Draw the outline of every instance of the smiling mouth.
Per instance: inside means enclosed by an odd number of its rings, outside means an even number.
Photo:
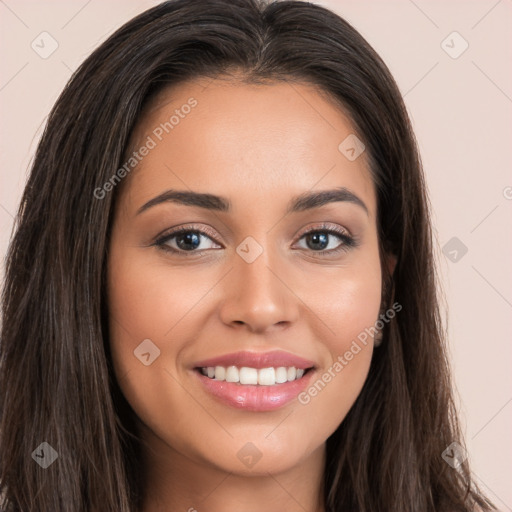
[[[198,372],[212,380],[228,382],[241,385],[272,386],[294,381],[299,380],[313,368],[300,369],[292,366],[288,367],[274,367],[260,368],[229,366],[212,366],[210,367],[199,367],[195,368]]]

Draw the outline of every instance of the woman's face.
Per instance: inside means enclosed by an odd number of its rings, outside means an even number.
[[[343,420],[359,394],[367,376],[374,344],[367,331],[378,319],[381,294],[381,274],[376,223],[376,196],[364,153],[353,141],[354,130],[347,118],[312,86],[282,83],[253,86],[216,80],[188,82],[165,92],[142,119],[132,140],[137,164],[123,183],[115,215],[109,255],[108,285],[112,356],[119,385],[141,423],[142,434],[150,447],[169,461],[178,458],[236,473],[264,474],[294,467],[323,452],[325,442]],[[187,231],[177,235],[173,231],[183,228]],[[330,190],[331,195],[314,196]]]

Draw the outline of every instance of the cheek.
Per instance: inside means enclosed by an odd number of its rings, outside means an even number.
[[[355,265],[341,269],[330,279],[317,279],[315,283],[324,285],[315,287],[315,291],[307,295],[308,305],[321,322],[316,323],[320,332],[325,363],[309,386],[298,398],[298,404],[304,408],[306,421],[302,425],[305,435],[308,425],[315,423],[325,438],[331,435],[343,420],[357,398],[367,377],[372,357],[374,329],[379,314],[381,298],[381,275],[378,251],[368,254]]]
[[[381,302],[381,269],[378,248],[376,240],[367,249],[352,253],[346,264],[329,268],[316,268],[308,273],[304,286],[303,296],[311,312],[311,317],[317,316],[322,335],[321,342],[328,350],[333,359],[349,350],[352,341],[358,337],[363,338],[368,328],[374,326],[378,318]]]
[[[146,338],[162,340],[169,337],[173,328],[177,324],[208,290],[208,282],[200,271],[190,270],[175,271],[161,262],[154,262],[135,251],[131,255],[116,257],[115,252],[111,256],[111,262],[109,276],[109,310],[112,320],[111,327],[120,332],[120,336],[112,336],[113,343],[129,334],[131,339],[141,341]]]
[[[381,282],[380,275],[369,268],[363,273],[347,273],[333,283],[328,284],[324,289],[323,296],[310,296],[311,301],[315,298],[317,310],[330,328],[329,347],[339,352],[344,351],[346,341],[355,337],[366,328],[374,324],[378,316],[381,297]]]
[[[145,368],[153,370],[161,365],[164,346],[160,343],[164,333],[172,328],[174,312],[179,311],[179,299],[174,291],[176,285],[163,281],[165,274],[154,265],[150,265],[139,256],[139,251],[113,242],[109,257],[108,290],[110,344],[115,372],[121,385],[127,385],[126,381],[136,377],[139,388],[149,385],[145,380]],[[158,358],[149,366],[144,366],[144,362],[136,358],[140,345],[144,342],[151,349],[150,360],[158,354]],[[124,381],[124,376],[129,373],[131,378]],[[151,340],[154,346],[143,340]]]

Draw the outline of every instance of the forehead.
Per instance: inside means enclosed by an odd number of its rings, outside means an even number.
[[[275,201],[282,195],[296,195],[315,188],[322,189],[344,186],[365,197],[371,215],[375,209],[375,194],[365,152],[353,161],[347,158],[344,141],[354,136],[362,138],[342,109],[319,88],[311,84],[291,82],[276,82],[254,85],[231,80],[204,78],[181,83],[160,92],[147,107],[134,132],[131,145],[133,152],[145,145],[152,147],[137,165],[129,180],[129,190],[142,200],[161,192],[165,188],[191,189],[231,197],[233,201],[270,197]]]

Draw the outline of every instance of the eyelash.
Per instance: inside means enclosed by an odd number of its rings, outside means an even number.
[[[336,236],[343,242],[335,249],[316,251],[310,250],[316,255],[335,255],[341,252],[347,252],[352,248],[359,247],[359,242],[356,237],[348,235],[344,229],[323,224],[323,225],[313,228],[305,232],[300,236],[299,240],[308,235],[320,233],[325,233]],[[160,237],[155,241],[153,245],[164,251],[187,257],[209,249],[187,251],[171,248],[167,244],[171,239],[175,238],[184,233],[195,233],[212,239],[215,243],[214,236],[209,230],[202,229],[192,226],[183,226]]]

